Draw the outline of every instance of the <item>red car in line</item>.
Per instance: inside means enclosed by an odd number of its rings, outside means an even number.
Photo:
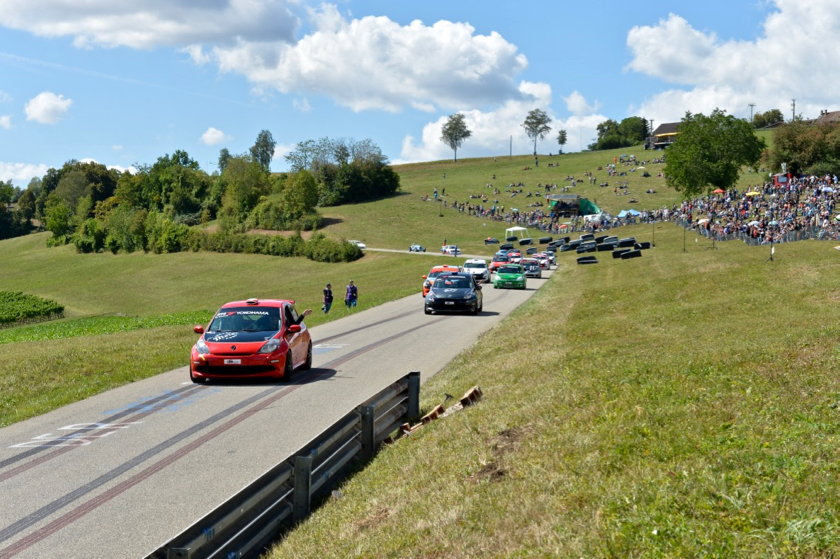
[[[294,301],[288,300],[267,300],[249,299],[245,301],[235,301],[223,305],[215,315],[206,329],[202,326],[195,326],[194,331],[202,335],[192,349],[190,361],[190,379],[197,383],[212,379],[261,378],[290,380],[295,369],[309,370],[312,364],[312,344],[310,334],[302,319],[312,311],[297,312]]]
[[[490,262],[489,267],[490,272],[495,272],[501,267],[511,263],[511,259],[507,256],[502,256],[498,255],[493,257],[492,261]]]

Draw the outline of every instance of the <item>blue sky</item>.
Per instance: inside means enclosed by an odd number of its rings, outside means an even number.
[[[208,172],[215,171],[220,149],[245,154],[263,128],[270,131],[278,145],[272,170],[285,170],[283,155],[299,141],[324,137],[374,140],[393,163],[447,159],[453,154],[438,138],[446,116],[462,111],[473,134],[459,150],[459,157],[507,155],[511,136],[514,153],[530,153],[532,144],[520,125],[530,109],[541,108],[552,117],[552,132],[537,145],[540,153],[557,152],[556,132],[567,130],[566,151],[577,151],[593,141],[598,122],[642,115],[658,124],[680,120],[686,111],[707,113],[718,106],[739,117],[775,108],[790,116],[792,99],[796,99],[796,112],[809,119],[839,107],[840,87],[834,77],[840,63],[840,4],[834,0],[672,1],[616,2],[518,2],[351,0],[323,3],[292,0],[3,0],[0,23],[0,177],[24,188],[30,179],[71,159],[92,160],[121,169],[132,169],[179,149],[187,151]]]

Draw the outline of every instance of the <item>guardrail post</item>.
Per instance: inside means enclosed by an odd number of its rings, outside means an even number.
[[[361,407],[361,441],[362,445],[361,454],[362,460],[368,461],[373,458],[375,451],[375,407],[370,405]]]
[[[420,371],[414,371],[409,373],[408,378],[408,396],[407,415],[410,420],[418,417],[420,413],[419,401],[420,391]]]
[[[312,456],[295,456],[294,471],[293,512],[293,518],[296,523],[302,520],[309,515],[311,506],[311,480],[312,460]]]

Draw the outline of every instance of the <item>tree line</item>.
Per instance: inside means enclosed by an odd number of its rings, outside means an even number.
[[[110,169],[99,163],[70,160],[58,169],[52,168],[42,177],[33,178],[24,191],[0,180],[0,239],[29,233],[32,220],[39,220],[44,228],[54,233],[48,242],[52,245],[72,243],[82,252],[106,250],[169,252],[181,250],[240,250],[284,254],[291,252],[308,256],[330,253],[326,258],[334,258],[336,251],[358,257],[358,251],[344,247],[325,249],[326,238],[318,237],[319,250],[306,252],[302,247],[280,248],[278,243],[244,242],[240,237],[250,229],[289,230],[298,231],[319,229],[322,219],[316,208],[321,206],[360,202],[391,194],[399,190],[399,178],[373,141],[329,140],[300,142],[286,158],[293,168],[287,173],[271,174],[270,167],[276,145],[269,131],[262,130],[247,154],[233,155],[225,148],[220,151],[218,170],[209,175],[185,150],[159,157],[154,164],[138,166],[135,173]],[[218,233],[209,234],[193,227],[217,220]],[[6,209],[10,202],[18,202],[15,210]]]

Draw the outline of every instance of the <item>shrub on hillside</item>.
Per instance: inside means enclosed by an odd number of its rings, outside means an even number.
[[[0,325],[7,325],[25,322],[58,318],[63,316],[64,307],[56,302],[20,292],[0,291]]]

